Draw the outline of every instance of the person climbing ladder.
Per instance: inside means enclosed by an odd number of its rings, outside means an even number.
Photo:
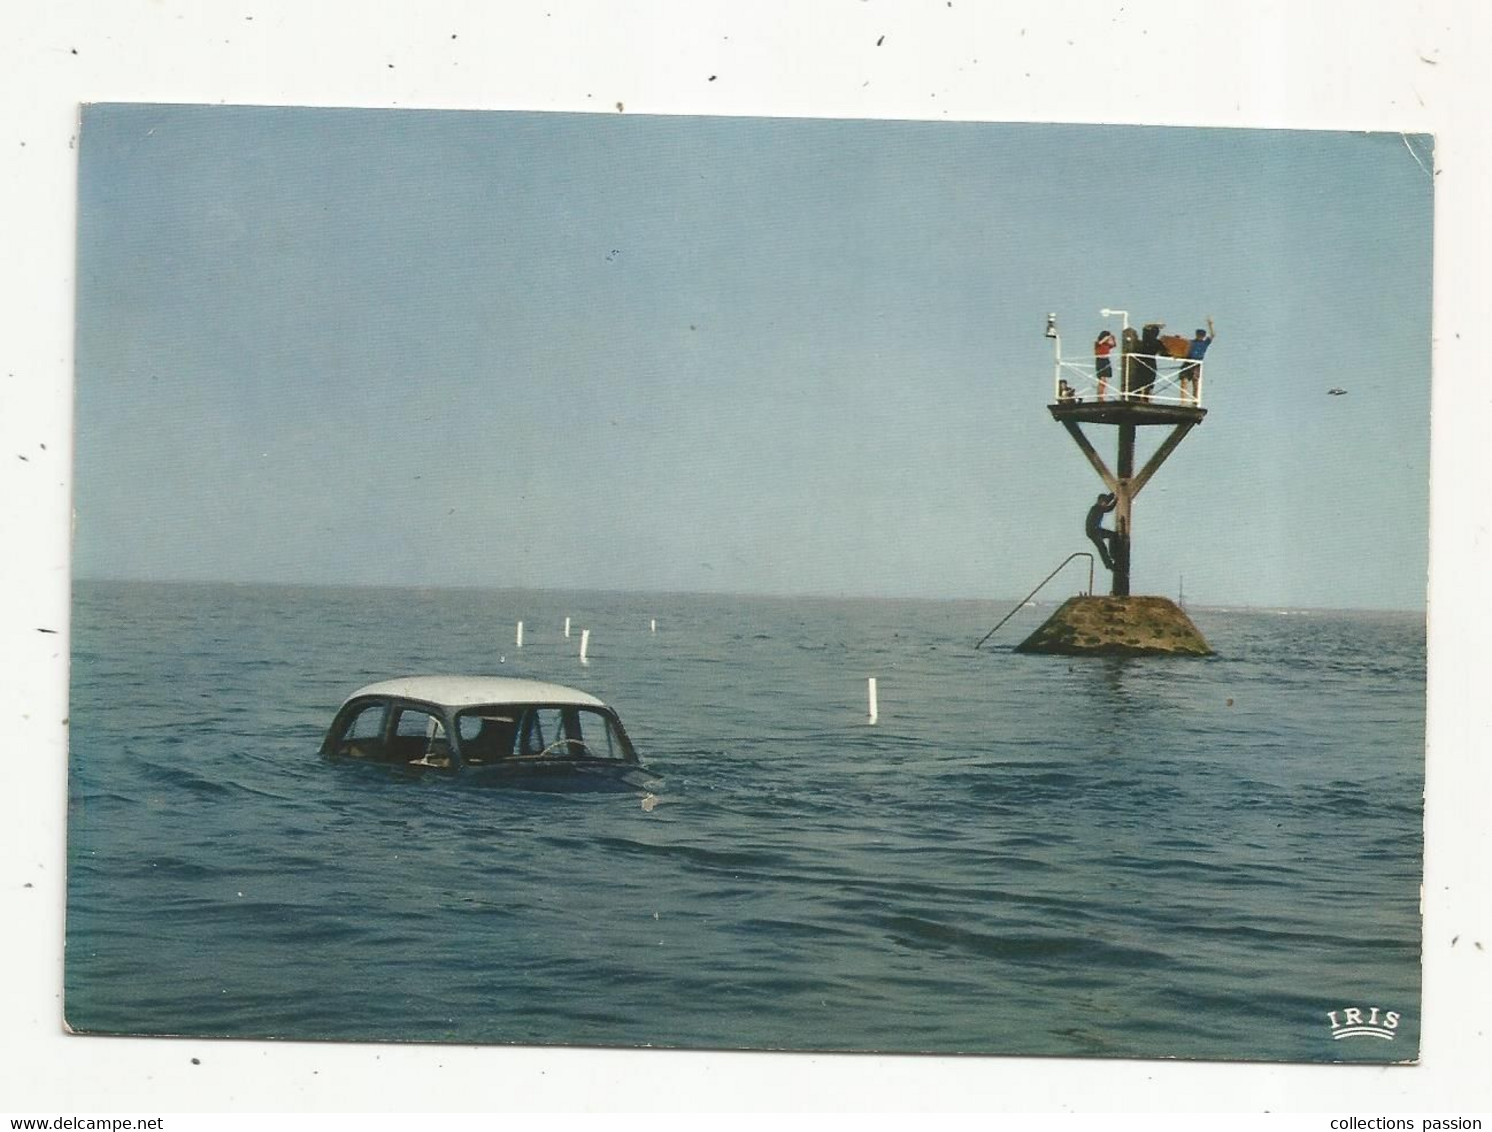
[[[1087,536],[1095,545],[1105,568],[1112,572],[1115,566],[1113,554],[1114,544],[1117,539],[1117,533],[1102,526],[1104,515],[1113,510],[1117,503],[1117,497],[1109,492],[1098,495],[1096,502],[1088,511],[1085,523],[1085,531]]]

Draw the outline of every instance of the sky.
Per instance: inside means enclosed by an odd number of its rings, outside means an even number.
[[[1050,414],[1052,356],[1044,319],[1056,311],[1067,354],[1085,354],[1108,306],[1187,334],[1213,316],[1218,335],[1206,362],[1206,416],[1135,502],[1132,588],[1214,605],[1423,609],[1427,569],[1432,199],[1430,138],[1395,133],[99,104],[86,109],[80,138],[74,575],[85,577],[426,586],[498,586],[950,598],[1019,597],[1084,541],[1083,516],[1102,485]],[[1112,461],[1113,428],[1088,431]],[[1163,433],[1142,430],[1141,459]]]

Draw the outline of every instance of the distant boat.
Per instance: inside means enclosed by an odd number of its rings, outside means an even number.
[[[1346,389],[1339,387],[1333,387],[1327,391],[1327,394],[1331,396],[1342,396],[1348,393]]]

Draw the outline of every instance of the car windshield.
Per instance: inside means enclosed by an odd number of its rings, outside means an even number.
[[[609,713],[592,708],[572,705],[501,705],[465,709],[456,715],[456,724],[462,758],[468,765],[481,765],[512,757],[589,758],[628,760],[629,747]]]

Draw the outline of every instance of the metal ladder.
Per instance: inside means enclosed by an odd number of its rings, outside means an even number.
[[[974,647],[977,651],[1001,627],[1030,600],[1068,564],[1075,558],[1083,557],[1089,560],[1089,580],[1086,595],[1091,595],[1093,591],[1094,573],[1094,557],[1091,552],[1081,551],[1070,555],[1048,575],[980,640]]]

